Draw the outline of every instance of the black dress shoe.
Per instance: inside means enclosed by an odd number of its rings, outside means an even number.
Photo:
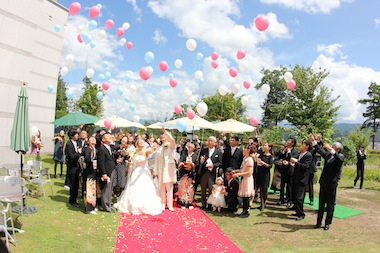
[[[239,216],[239,218],[248,218],[250,214],[247,212],[242,212]]]
[[[80,204],[78,203],[73,203],[71,204],[73,207],[80,208]]]
[[[327,223],[324,228],[325,232],[327,230],[329,230],[329,225]]]
[[[304,216],[299,216],[294,220],[299,221],[300,221],[304,219],[306,217]]]
[[[315,225],[314,228],[321,228],[321,223],[320,225],[319,223]]]

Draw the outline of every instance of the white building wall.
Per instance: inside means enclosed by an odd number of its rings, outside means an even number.
[[[68,9],[53,0],[0,0],[0,129],[0,164],[19,162],[19,156],[10,149],[10,137],[17,100],[17,96],[23,83],[27,83],[29,99],[29,119],[30,127],[36,126],[40,129],[44,146],[41,153],[53,153],[53,144],[51,140],[54,134],[54,127],[50,122],[54,121],[57,81],[60,63],[65,25],[68,15]],[[55,32],[54,28],[58,23],[61,27],[60,33]],[[48,92],[48,85],[52,85],[54,89],[53,93]]]

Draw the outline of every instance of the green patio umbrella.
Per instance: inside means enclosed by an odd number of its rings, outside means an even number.
[[[92,124],[98,121],[98,117],[97,117],[87,114],[80,112],[73,112],[61,117],[61,118],[54,120],[56,121],[50,122],[56,126],[78,126],[83,123],[84,124]]]
[[[23,164],[23,156],[28,150],[30,146],[30,132],[29,125],[28,102],[28,98],[26,84],[23,84],[20,91],[18,95],[18,99],[15,113],[13,125],[11,133],[11,141],[10,148],[21,155],[21,174],[22,176]]]

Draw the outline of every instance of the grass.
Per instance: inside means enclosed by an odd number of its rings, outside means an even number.
[[[234,242],[245,252],[380,252],[380,229],[378,225],[378,217],[380,217],[380,181],[364,181],[365,190],[352,189],[353,175],[350,170],[356,170],[353,168],[345,168],[339,188],[337,203],[363,210],[365,214],[342,220],[334,219],[332,227],[328,232],[311,228],[316,222],[316,212],[306,208],[307,218],[299,223],[289,218],[288,213],[283,206],[279,207],[274,204],[279,198],[273,194],[269,195],[267,208],[263,213],[256,209],[251,209],[251,216],[247,219],[240,219],[233,215],[208,213],[208,215],[224,232]],[[113,252],[118,224],[119,213],[107,213],[99,211],[97,215],[89,215],[85,213],[83,208],[77,209],[67,205],[68,201],[69,191],[63,187],[64,178],[55,178],[53,182],[54,197],[50,196],[50,188],[46,186],[45,190],[49,196],[45,203],[43,196],[29,197],[28,204],[38,207],[38,213],[24,215],[24,223],[21,228],[25,230],[25,234],[17,234],[17,246],[11,245],[11,251],[16,253],[71,252]],[[51,155],[42,155],[43,167],[48,167],[53,173],[53,163]],[[314,187],[319,190],[318,183]],[[259,205],[254,203],[253,208]],[[14,214],[15,219],[18,214]]]

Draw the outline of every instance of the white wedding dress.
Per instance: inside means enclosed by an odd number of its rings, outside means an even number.
[[[125,189],[121,195],[119,202],[117,206],[118,210],[122,213],[139,214],[145,214],[156,215],[162,213],[163,209],[162,208],[161,198],[160,198],[156,187],[152,178],[152,175],[147,166],[147,158],[143,155],[136,155],[134,159],[134,164],[129,168],[127,184]]]

